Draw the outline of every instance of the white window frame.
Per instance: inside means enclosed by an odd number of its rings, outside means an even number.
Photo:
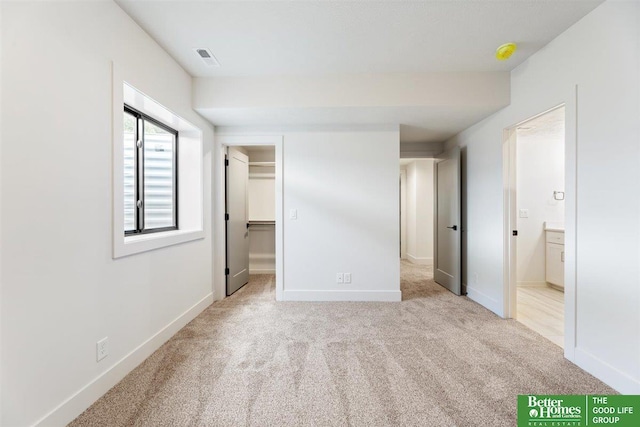
[[[113,133],[112,217],[113,251],[114,259],[204,238],[204,201],[203,192],[204,188],[203,163],[203,134],[200,129],[171,111],[127,82],[114,63],[113,68],[113,109],[112,113]],[[165,124],[178,131],[180,135],[180,154],[178,158],[178,198],[177,203],[180,214],[178,218],[178,229],[153,233],[124,236],[124,164],[123,117],[125,104]]]

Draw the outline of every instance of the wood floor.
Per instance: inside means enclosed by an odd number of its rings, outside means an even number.
[[[517,320],[526,326],[548,339],[557,345],[563,348],[564,340],[564,293],[548,286],[543,287],[518,287],[517,292]]]

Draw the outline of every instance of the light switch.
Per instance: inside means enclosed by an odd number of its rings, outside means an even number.
[[[296,220],[297,218],[297,209],[290,209],[290,213],[289,218],[292,220]]]
[[[528,218],[529,216],[529,210],[527,209],[520,209],[519,212],[519,217],[522,218]]]

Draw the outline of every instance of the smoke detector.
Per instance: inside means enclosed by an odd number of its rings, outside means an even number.
[[[517,47],[516,43],[507,43],[498,47],[495,55],[498,60],[502,61],[506,60],[511,57],[512,54],[516,51]]]
[[[215,66],[219,68],[220,64],[213,54],[212,54],[210,50],[206,48],[193,48],[194,51],[201,60],[208,66]]]

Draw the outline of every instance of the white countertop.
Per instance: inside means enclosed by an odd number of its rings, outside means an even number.
[[[545,222],[544,225],[544,230],[547,231],[564,232],[565,231],[564,222]]]

